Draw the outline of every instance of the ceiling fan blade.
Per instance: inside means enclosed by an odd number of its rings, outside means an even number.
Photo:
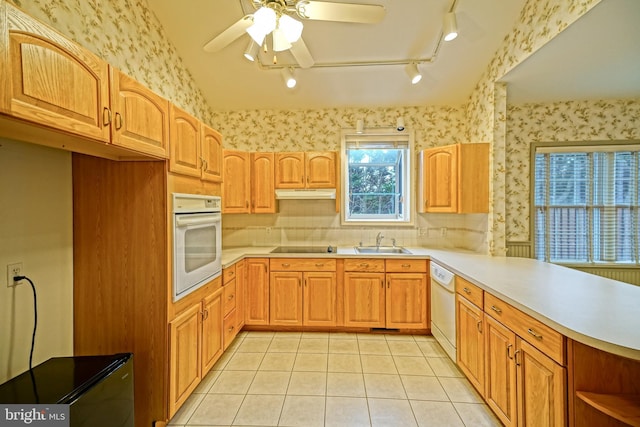
[[[377,5],[341,3],[307,0],[301,0],[296,5],[296,10],[299,16],[306,19],[358,23],[377,23],[381,21],[386,13],[384,6]]]
[[[203,46],[204,51],[212,53],[220,50],[228,45],[244,34],[246,31],[253,23],[252,15],[247,15],[240,19],[206,44]]]
[[[313,66],[315,62],[302,38],[299,38],[296,42],[292,43],[290,50],[291,53],[298,63],[301,68],[309,68]]]

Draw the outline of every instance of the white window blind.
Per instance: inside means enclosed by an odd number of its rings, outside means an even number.
[[[592,147],[585,151],[575,147],[571,151],[565,148],[536,150],[534,180],[535,236],[536,258],[550,262],[580,264],[603,263],[640,264],[639,248],[640,234],[639,210],[640,188],[640,155],[636,147],[617,147],[613,150],[610,146],[599,149]]]

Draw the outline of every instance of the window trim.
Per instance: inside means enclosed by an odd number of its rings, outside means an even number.
[[[414,130],[405,128],[402,132],[390,127],[391,128],[379,128],[369,129],[360,134],[356,133],[356,129],[343,129],[341,132],[340,159],[340,217],[342,226],[355,226],[359,227],[366,226],[402,227],[415,226],[416,210],[416,196],[415,192],[416,184],[416,168],[414,164],[416,160],[414,140]],[[369,220],[353,220],[347,219],[346,201],[348,194],[348,189],[346,186],[346,178],[348,175],[348,163],[346,151],[347,143],[356,140],[364,142],[373,142],[382,141],[386,142],[395,141],[408,143],[409,152],[406,159],[408,176],[408,187],[406,191],[406,195],[409,199],[409,203],[406,207],[408,217],[407,221],[373,219]]]
[[[530,143],[529,170],[529,238],[531,250],[530,256],[534,259],[537,252],[536,241],[536,227],[535,220],[536,216],[535,195],[535,161],[537,152],[547,153],[556,152],[556,153],[576,151],[578,149],[585,151],[640,151],[640,140],[606,140],[604,141],[556,141],[534,142]],[[552,263],[574,268],[586,267],[619,268],[638,268],[639,263],[627,263],[593,262],[580,263],[573,261],[563,263],[557,262]]]

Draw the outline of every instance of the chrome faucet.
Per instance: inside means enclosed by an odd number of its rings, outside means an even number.
[[[384,237],[385,236],[381,233],[383,232],[379,232],[376,237],[376,248],[379,249],[381,242]]]

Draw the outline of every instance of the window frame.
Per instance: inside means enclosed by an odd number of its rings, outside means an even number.
[[[346,226],[414,226],[416,213],[415,206],[415,165],[414,132],[410,128],[400,132],[393,128],[375,128],[359,134],[355,129],[346,129],[341,132],[340,161],[340,209],[341,225]],[[347,204],[349,195],[347,186],[348,172],[347,144],[358,141],[375,144],[377,142],[383,143],[400,142],[408,144],[408,154],[404,160],[405,174],[407,185],[403,193],[404,199],[409,201],[405,205],[406,215],[404,220],[375,218],[371,219],[352,219],[348,218]]]
[[[551,142],[540,142],[532,143],[530,147],[530,181],[529,196],[530,216],[529,220],[531,257],[537,260],[537,234],[535,193],[536,179],[536,155],[540,150],[548,152],[564,153],[606,151],[640,151],[640,141],[630,140],[626,141],[573,141]],[[636,241],[636,259],[632,262],[621,262],[593,261],[592,250],[588,250],[587,254],[588,260],[584,262],[572,261],[563,262],[550,260],[547,252],[543,261],[571,267],[585,267],[638,268],[640,264],[640,241]],[[591,249],[594,241],[592,229],[593,225],[590,211],[593,205],[587,205],[589,236],[587,243]],[[638,206],[640,206],[640,200],[638,200]],[[640,216],[640,207],[638,208]]]

